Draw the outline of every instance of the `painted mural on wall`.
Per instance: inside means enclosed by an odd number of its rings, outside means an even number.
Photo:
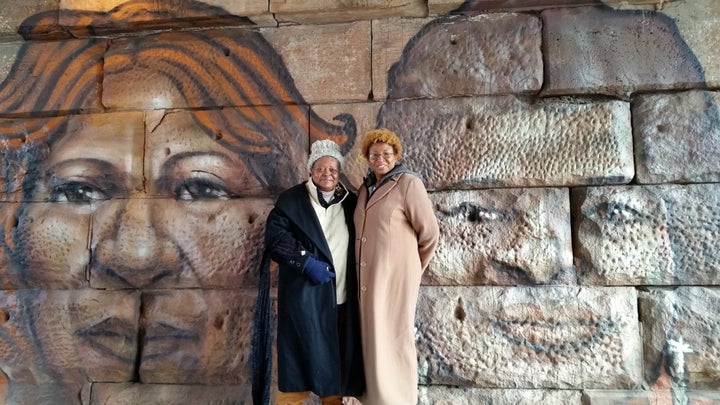
[[[260,34],[246,28],[221,32],[197,31],[103,40],[93,38],[23,44],[12,70],[0,88],[0,146],[2,150],[2,260],[0,301],[5,316],[0,335],[0,369],[11,382],[42,385],[37,398],[77,398],[78,384],[84,381],[130,381],[183,383],[247,383],[248,342],[237,341],[247,327],[257,282],[253,271],[259,259],[264,219],[271,205],[273,193],[297,183],[303,177],[311,125],[315,135],[351,144],[355,135],[354,120],[344,115],[338,126],[318,118],[304,102],[279,56]],[[145,2],[131,1],[105,13],[63,10],[61,18],[80,20],[90,26],[123,26],[125,16],[159,18]],[[182,17],[218,14],[217,10],[200,3],[186,3]],[[42,26],[57,14],[47,13],[31,17],[24,26]],[[250,24],[238,16],[235,25]],[[12,383],[7,398],[14,397]]]
[[[575,130],[564,133],[550,124],[560,116],[571,116],[584,107],[568,103],[560,97],[586,90],[588,94],[628,100],[636,93],[704,87],[704,70],[670,18],[659,12],[614,9],[597,0],[592,7],[549,9],[541,14],[542,22],[524,15],[477,16],[473,13],[511,7],[513,2],[468,1],[452,15],[436,19],[421,28],[407,43],[399,60],[388,71],[387,98],[379,113],[376,126],[390,128],[409,141],[404,157],[409,166],[419,170],[434,190],[522,186],[605,185],[631,183],[635,174],[632,158],[604,165],[617,151],[618,137],[599,136],[579,119]],[[578,238],[603,241],[607,246],[592,250],[609,265],[591,270],[598,279],[622,266],[624,285],[660,285],[712,283],[713,276],[697,278],[697,272],[717,274],[712,264],[687,268],[683,262],[699,256],[703,263],[715,263],[717,257],[706,250],[688,255],[694,242],[677,243],[698,226],[706,232],[720,226],[713,213],[705,221],[687,222],[678,227],[650,220],[659,214],[654,203],[641,204],[643,212],[633,213],[627,198],[614,199],[611,193],[601,192],[607,198],[597,200],[593,211],[603,216],[598,223],[589,223]],[[538,237],[542,231],[531,231],[547,215],[525,220],[523,230],[508,230],[505,200],[487,201],[481,197],[457,202],[452,208],[441,205],[438,214],[442,226],[452,221],[454,228],[443,231],[455,239],[442,241],[437,257],[452,257],[456,262],[432,265],[426,280],[439,279],[433,269],[441,268],[445,275],[461,273],[464,285],[500,280],[498,285],[570,283],[561,260],[555,260],[551,274],[558,279],[541,281],[536,277],[545,269],[532,261],[547,261],[547,256],[525,244],[509,245],[494,233],[509,232],[508,238]],[[467,347],[463,337],[474,332],[481,321],[465,323],[460,319],[420,326],[418,338],[428,368],[420,378],[428,383],[467,386],[535,386],[543,372],[532,371],[532,381],[522,380],[527,374],[508,379],[518,368],[534,368],[531,356],[545,356],[544,349],[519,342],[506,360],[501,344],[465,350],[455,362],[456,353],[443,351],[447,347]],[[678,323],[663,324],[667,346],[648,351],[645,374],[646,382],[661,390],[669,388],[674,399],[685,397],[685,387],[696,385],[713,366],[698,358],[688,365],[677,348]],[[699,91],[693,112],[681,119],[692,137],[686,161],[720,153],[720,112],[710,92]],[[563,347],[575,349],[586,344],[582,339],[566,341],[551,328],[539,333],[531,325],[542,325],[546,317],[532,310],[534,299],[526,300],[522,317],[523,332],[541,340],[563,341]],[[483,71],[483,60],[491,64],[503,57],[535,64],[532,58],[542,58],[546,75],[539,78],[521,64],[511,64],[507,71]],[[552,372],[577,376],[587,373],[595,378],[610,370],[594,370],[591,365],[574,371],[575,362],[552,361]],[[509,50],[492,45],[494,32],[487,25],[520,27],[504,31],[517,36],[515,48]],[[618,362],[623,372],[608,374],[629,378],[628,386],[640,383],[636,359]],[[497,93],[533,93],[549,97],[541,103],[513,96],[504,98]],[[522,49],[530,35],[538,35],[542,29],[543,49]],[[704,353],[716,352],[714,345],[691,336],[695,350]],[[589,161],[589,166],[604,167],[602,177],[577,169]],[[461,256],[445,250],[452,243],[471,245]],[[500,371],[504,360],[511,362],[518,357],[525,359],[522,366],[516,363],[505,372]],[[519,110],[534,112],[529,121],[512,120]],[[610,340],[620,339],[622,350],[629,354],[631,342],[616,334]],[[587,273],[579,274],[579,284],[607,286],[608,282],[588,283]],[[591,388],[594,378],[581,379],[570,385]],[[652,146],[635,142],[636,154],[646,154]],[[555,161],[563,148],[575,148],[570,157]],[[464,260],[473,262],[455,272],[446,269]],[[640,281],[624,278],[637,271],[646,272]],[[503,320],[503,307],[485,317]],[[497,242],[505,244],[502,254],[490,251]],[[570,37],[577,47],[556,45]],[[480,357],[489,356],[492,365],[485,368]],[[635,232],[639,228],[652,234],[644,238]],[[621,121],[612,110],[605,119]],[[643,260],[627,260],[628,251]],[[543,386],[554,386],[558,378],[551,378]],[[684,369],[678,372],[670,365],[680,363]],[[430,313],[454,313],[430,308]],[[543,238],[552,252],[551,238]],[[612,168],[624,167],[615,177]],[[443,280],[443,286],[456,284],[451,280]],[[694,201],[691,191],[681,192]],[[627,49],[635,50],[635,55],[621,52]],[[572,326],[582,330],[582,320]],[[620,227],[625,238],[617,239]],[[574,241],[579,247],[588,241]],[[613,320],[601,317],[599,323]],[[632,197],[642,193],[638,187]],[[634,143],[629,137],[620,141]]]
[[[29,385],[38,402],[62,399],[74,400],[85,381],[235,385],[248,386],[249,337],[264,219],[276,193],[304,179],[308,145],[317,137],[332,138],[349,151],[355,140],[355,121],[350,115],[338,115],[333,123],[320,118],[304,100],[280,56],[245,17],[224,17],[223,30],[194,30],[105,39],[94,38],[28,42],[22,46],[10,73],[0,87],[0,149],[2,153],[0,253],[0,368],[8,384],[7,399],[27,398]],[[521,45],[526,35],[565,36],[584,30],[589,42],[571,56],[543,57],[554,50],[517,46],[528,65],[545,63],[546,76],[529,71],[484,72],[482,62],[504,57],[492,43],[487,21],[472,14],[487,11],[490,2],[477,0],[425,25],[410,41],[388,74],[386,97],[375,126],[391,128],[404,138],[406,163],[425,177],[432,191],[535,186],[548,187],[629,183],[635,174],[632,158],[613,160],[617,144],[633,140],[588,130],[557,134],[549,124],[554,118],[577,116],[594,107],[551,100],[543,104],[505,94],[563,96],[562,89],[587,87],[587,93],[597,93],[597,84],[587,77],[600,56],[616,59],[601,62],[625,73],[597,109],[599,116],[622,122],[629,114],[615,98],[627,98],[650,83],[686,83],[688,88],[704,81],[703,70],[669,18],[657,13],[614,10],[598,1],[595,6],[548,12],[544,21],[522,14],[493,16],[492,24],[527,27],[513,32]],[[438,257],[457,257],[463,235],[472,235],[476,244],[472,264],[475,275],[461,281],[459,275],[443,284],[545,285],[577,283],[570,257],[562,256],[570,235],[552,232],[570,219],[555,215],[540,224],[538,202],[568,211],[566,193],[514,190],[508,195],[436,194],[440,223],[455,240],[445,240]],[[552,323],[532,299],[521,296],[512,301],[513,318],[502,305],[474,312],[446,299],[465,312],[455,317],[477,320],[468,331],[482,337],[483,327],[501,338],[508,359],[520,354],[538,359],[536,367],[547,371],[547,353],[557,347],[515,338],[519,325]],[[615,30],[656,29],[655,51],[668,52],[666,59],[680,64],[629,67],[627,59],[592,43],[592,22],[613,23]],[[106,13],[63,10],[60,18],[117,33],[130,24],[126,16],[148,21],[173,14],[172,8],[157,10],[157,2],[129,1]],[[623,369],[624,387],[636,387],[638,375],[623,364],[625,327],[614,327],[627,313],[605,319],[595,302],[577,304],[593,316],[562,327],[585,330],[597,326],[612,341],[607,370]],[[458,381],[444,362],[464,361],[463,353],[442,354],[436,334],[420,328],[417,340],[433,354],[421,379],[457,385],[498,377],[466,368]],[[602,173],[574,173],[581,162],[566,162],[550,167],[541,158],[526,160],[528,153],[541,157],[554,155],[559,145],[576,146],[579,158],[601,163]],[[532,111],[539,120],[527,124],[539,136],[514,144],[506,141],[521,125],[504,125],[519,111]],[[707,107],[699,111],[697,132],[718,136],[718,109],[706,93],[700,94]],[[581,335],[575,340],[562,337],[563,360],[580,349],[590,352],[603,337]],[[183,2],[182,18],[214,18],[228,13],[199,2]],[[554,242],[558,258],[551,262],[538,259],[546,244],[513,251],[519,240]],[[23,23],[24,35],[53,24],[54,12],[34,15]],[[606,213],[606,228],[617,232],[619,221],[606,210],[614,202],[601,200],[591,212]],[[649,257],[665,280],[673,281],[669,257]],[[670,239],[653,223],[663,254],[670,256]],[[532,335],[539,342],[558,341],[551,327]],[[574,368],[557,367],[558,373],[583,374],[582,366],[568,361]],[[669,348],[652,352],[657,356],[674,356]],[[425,282],[444,277],[431,269]],[[512,0],[494,4],[496,8],[512,7]],[[651,360],[655,363],[678,365],[678,361]],[[652,372],[651,383],[667,373]],[[591,236],[606,241],[606,234]]]

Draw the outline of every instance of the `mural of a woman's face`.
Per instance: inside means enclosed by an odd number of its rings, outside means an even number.
[[[0,229],[2,276],[9,288],[28,288],[21,294],[0,295],[0,306],[13,316],[0,329],[0,347],[15,347],[16,355],[0,359],[0,369],[12,383],[55,383],[66,386],[69,397],[77,397],[77,387],[89,381],[247,385],[252,308],[257,288],[264,222],[276,192],[299,182],[312,138],[328,138],[351,146],[356,131],[353,117],[343,116],[341,128],[322,120],[305,103],[276,51],[257,32],[243,28],[162,33],[113,39],[96,38],[24,44],[8,77],[0,85],[0,113],[32,118],[0,121],[1,189],[9,203],[0,205],[5,226]],[[63,10],[71,20],[95,21],[89,25],[126,27],[125,18],[158,17],[142,1],[124,3],[108,13]],[[182,17],[206,18],[225,11],[190,1],[183,4]],[[57,19],[56,11],[32,16],[25,25],[43,27],[44,21]],[[228,25],[249,25],[243,18],[226,17]],[[30,81],[35,92],[23,90]],[[31,73],[23,66],[39,66]]]
[[[270,200],[234,198],[260,186],[241,158],[201,131],[189,112],[154,111],[80,115],[70,117],[65,134],[50,146],[48,155],[39,168],[32,200],[49,202],[26,204],[16,230],[24,255],[26,282],[49,289],[65,286],[81,288],[88,278],[91,288],[157,290],[157,289],[237,287],[253,284],[251,275],[262,233],[262,220],[270,209]],[[141,324],[136,323],[140,295],[132,295],[109,305],[116,310],[103,310],[106,294],[98,293],[95,299],[73,299],[71,294],[61,300],[47,299],[34,307],[34,335],[64,337],[43,343],[43,353],[50,370],[67,368],[61,363],[83,358],[80,367],[90,376],[110,359],[126,367],[122,379],[128,377],[136,358],[138,330],[142,329],[140,368],[163,374],[169,370],[184,371],[175,364],[180,361],[200,367],[203,358],[214,353],[204,353],[205,338],[213,340],[215,348],[228,345],[229,333],[213,328],[219,316],[228,316],[227,307],[218,302],[210,304],[200,289],[190,295],[180,292],[152,293],[143,302],[145,312]],[[58,312],[71,314],[56,322]],[[232,313],[244,313],[241,307]],[[213,315],[215,309],[224,314]]]
[[[18,228],[25,251],[34,253],[28,258],[27,278],[34,282],[54,284],[59,277],[53,270],[64,260],[77,260],[64,252],[82,252],[86,235],[91,234],[92,262],[87,254],[83,255],[84,264],[91,264],[90,281],[94,288],[166,288],[211,286],[237,282],[229,270],[242,268],[252,254],[237,233],[246,229],[258,214],[240,200],[229,200],[259,185],[237,154],[232,153],[200,130],[187,112],[165,113],[160,111],[148,113],[147,122],[144,113],[121,113],[80,115],[70,118],[66,135],[50,148],[49,156],[40,169],[42,174],[36,188],[35,199],[62,204],[28,204],[25,215],[32,218]],[[145,137],[145,124],[154,125],[151,136]],[[68,247],[68,237],[78,246]],[[75,271],[84,271],[82,266],[74,265]],[[92,231],[86,228],[92,216]]]

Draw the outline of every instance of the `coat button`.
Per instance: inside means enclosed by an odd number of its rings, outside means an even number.
[[[367,240],[367,238],[366,237],[362,237],[361,241],[364,242],[368,241]]]
[[[362,286],[361,289],[361,291],[365,292],[367,289],[367,287],[366,286]]]
[[[361,267],[365,267],[366,266],[366,262],[363,261],[360,263]]]

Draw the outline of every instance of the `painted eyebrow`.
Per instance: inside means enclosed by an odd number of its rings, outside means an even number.
[[[130,184],[129,185],[130,173],[119,172],[113,164],[103,160],[92,158],[75,158],[56,163],[46,170],[47,177],[53,180],[64,178],[63,176],[57,176],[57,172],[67,166],[80,165],[91,165],[95,166],[98,172],[104,174],[101,176],[93,175],[93,182],[102,189],[112,195],[117,195],[123,192],[128,192]]]
[[[229,158],[226,154],[214,151],[193,151],[189,152],[183,152],[172,156],[166,161],[162,165],[160,169],[161,173],[160,177],[158,179],[158,185],[160,189],[165,190],[169,189],[170,180],[168,174],[174,166],[178,165],[180,161],[198,156],[205,156],[218,157],[224,160],[229,160]],[[204,171],[200,167],[197,171]]]

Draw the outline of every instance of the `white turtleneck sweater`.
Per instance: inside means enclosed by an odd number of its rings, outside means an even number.
[[[346,290],[347,260],[349,241],[349,231],[346,222],[343,208],[341,200],[325,208],[321,205],[318,199],[318,190],[311,179],[306,183],[311,202],[313,208],[321,226],[332,255],[332,265],[335,271],[336,292],[337,304],[343,304],[346,300]],[[321,192],[328,202],[332,199],[334,192],[330,192],[329,197],[326,197],[326,192]]]

